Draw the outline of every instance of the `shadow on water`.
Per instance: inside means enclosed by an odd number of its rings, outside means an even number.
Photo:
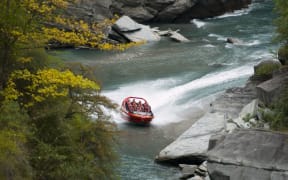
[[[152,126],[154,126],[148,123],[147,125],[146,123],[144,124],[135,123],[131,122],[125,122],[127,123],[124,123],[127,127],[136,128],[142,129],[146,128],[150,128]]]

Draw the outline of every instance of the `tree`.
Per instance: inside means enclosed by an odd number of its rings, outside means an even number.
[[[28,160],[27,151],[27,147],[24,145],[27,141],[27,137],[29,133],[28,128],[26,122],[28,119],[28,115],[22,110],[20,108],[18,104],[14,102],[9,102],[5,101],[7,102],[3,102],[2,106],[0,108],[0,176],[3,180],[5,176],[7,180],[8,179],[22,179],[20,178],[29,179],[33,176],[32,175],[31,167]]]
[[[27,179],[115,179],[113,168],[115,157],[114,147],[116,130],[114,124],[108,121],[109,117],[103,111],[103,106],[109,108],[115,108],[115,104],[111,103],[108,99],[100,95],[100,87],[97,83],[82,76],[76,75],[67,69],[50,65],[52,60],[44,50],[48,42],[55,41],[72,44],[76,46],[83,45],[105,49],[121,48],[126,47],[121,45],[112,45],[105,43],[101,28],[114,20],[108,20],[101,24],[90,24],[65,17],[63,13],[69,2],[65,0],[1,0],[0,5],[0,121],[1,126],[0,141],[0,167],[6,167],[0,172],[0,176],[7,179],[16,179],[21,176]]]
[[[0,3],[0,70],[1,84],[0,88],[4,87],[9,74],[16,68],[23,65],[23,63],[28,63],[35,60],[24,53],[28,50],[38,48],[40,49],[47,45],[48,42],[58,42],[64,44],[69,44],[75,46],[83,45],[105,50],[110,50],[114,49],[119,50],[123,50],[136,44],[135,43],[123,44],[113,44],[106,42],[106,38],[103,32],[110,25],[115,21],[117,17],[110,20],[106,20],[101,23],[87,23],[81,20],[76,20],[71,17],[65,16],[65,9],[69,4],[73,3],[73,0],[70,1],[66,0],[2,0]]]

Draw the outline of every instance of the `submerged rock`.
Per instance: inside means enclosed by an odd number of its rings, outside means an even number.
[[[208,169],[211,179],[216,180],[244,180],[242,179],[249,180],[283,180],[288,178],[288,134],[285,134],[262,130],[243,130],[239,129],[230,134],[223,135],[212,149],[208,151]]]
[[[240,39],[234,38],[229,37],[229,38],[226,39],[226,42],[229,43],[239,45],[243,44],[243,43]]]

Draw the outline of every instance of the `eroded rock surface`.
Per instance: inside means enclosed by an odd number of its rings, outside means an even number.
[[[257,179],[266,180],[283,180],[288,178],[288,134],[277,133],[264,130],[240,129],[235,131],[232,133],[217,137],[219,139],[214,147],[208,151],[208,169],[211,179],[216,180],[221,180],[225,179],[230,180],[253,180]]]

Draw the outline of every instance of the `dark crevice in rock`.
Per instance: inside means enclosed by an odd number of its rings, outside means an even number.
[[[170,159],[164,160],[166,159],[161,159],[161,161],[158,161],[156,156],[155,162],[157,162],[159,164],[170,165],[174,166],[178,166],[180,164],[188,164],[199,165],[203,163],[203,162],[207,160],[207,156],[200,155],[196,156],[198,155],[194,155],[192,156],[186,156],[180,157],[176,159]]]

